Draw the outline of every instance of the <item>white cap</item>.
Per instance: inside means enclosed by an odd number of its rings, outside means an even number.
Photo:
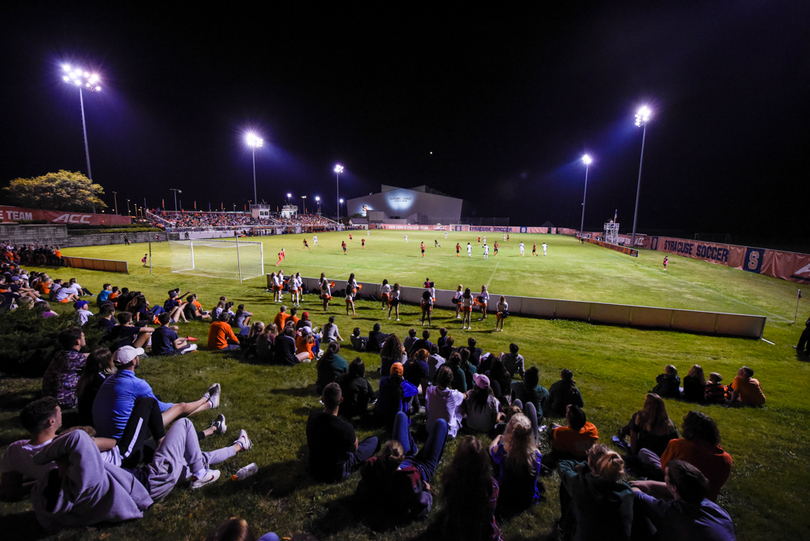
[[[145,353],[143,348],[135,348],[131,346],[122,346],[113,354],[113,362],[122,365],[127,365],[133,362],[135,358]]]

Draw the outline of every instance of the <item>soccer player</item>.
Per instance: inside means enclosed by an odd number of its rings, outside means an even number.
[[[533,243],[532,256],[537,256],[537,246],[536,242]]]
[[[347,246],[345,242],[343,240],[341,244],[344,255],[347,255]]]
[[[506,237],[506,233],[504,233],[503,236],[503,241],[505,242],[507,240]]]
[[[664,260],[663,261],[663,268],[666,272],[667,269],[668,261],[668,256],[665,256]]]
[[[146,267],[148,266],[147,263],[148,254],[145,254],[142,259],[143,266]]]
[[[425,255],[425,246],[424,242],[421,242],[420,245],[421,253],[421,255],[424,259]]]
[[[408,235],[406,234],[405,233],[404,237],[406,244],[408,241]]]
[[[364,249],[365,243],[365,238],[362,238],[361,236],[361,241],[362,249]]]
[[[486,236],[483,236],[483,244],[486,245]]]
[[[510,240],[510,236],[507,232],[506,237],[506,241],[509,241]]]
[[[484,242],[483,248],[484,252],[483,253],[484,259],[488,259],[489,252],[489,248],[487,244],[485,243]]]
[[[311,251],[311,248],[310,248],[306,239],[303,239],[303,247],[302,251],[308,249]]]
[[[282,248],[280,252],[278,254],[278,260],[275,266],[278,266],[285,258],[285,252],[283,248]]]
[[[461,247],[460,248],[460,243],[457,243],[456,248],[457,259],[460,255],[460,251]]]
[[[479,235],[478,240],[479,247],[481,244],[481,238]]]
[[[471,258],[472,249],[471,245],[468,241],[467,248],[468,257]]]
[[[547,245],[544,241],[542,245],[544,256],[548,255],[547,254]]]
[[[442,247],[439,244],[437,239],[435,237],[434,240],[434,246],[435,248]]]
[[[446,240],[448,237],[448,232],[445,230],[444,235]]]
[[[313,241],[314,245],[318,245],[318,240],[317,236],[313,236]]]
[[[349,240],[352,241],[353,241],[353,238],[351,233],[349,233]]]
[[[523,242],[522,241],[519,245],[520,256],[525,256],[525,247]]]
[[[498,254],[498,245],[497,240],[494,244],[494,255],[497,256]]]

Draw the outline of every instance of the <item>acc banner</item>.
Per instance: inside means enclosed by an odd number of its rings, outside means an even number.
[[[4,206],[0,206],[0,221],[45,221],[49,223],[64,224],[107,225],[122,225],[131,223],[131,218],[128,216],[75,212],[32,209]]]

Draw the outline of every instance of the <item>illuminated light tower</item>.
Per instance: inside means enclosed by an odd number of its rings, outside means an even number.
[[[582,161],[586,168],[585,179],[585,183],[583,197],[582,210],[582,214],[580,232],[580,237],[581,239],[584,231],[584,217],[586,202],[587,187],[589,168],[593,160],[587,153],[582,157]]]
[[[258,203],[257,195],[256,172],[255,153],[255,149],[263,146],[263,139],[259,137],[252,132],[248,132],[246,135],[246,141],[247,145],[251,147],[252,151],[253,163],[254,196],[254,203]]]
[[[97,74],[86,71],[81,68],[66,64],[62,64],[63,74],[63,80],[67,83],[78,87],[79,91],[85,149],[86,155],[88,178],[92,181],[92,177],[89,154],[89,150],[83,101],[83,89],[92,92],[99,92],[101,89],[100,84],[100,78]]]
[[[178,210],[177,203],[177,193],[182,193],[182,190],[172,188],[169,190],[174,192],[174,202],[175,212],[179,211]]]
[[[640,190],[640,186],[642,170],[644,149],[646,137],[646,128],[651,116],[651,111],[648,106],[643,106],[636,112],[635,122],[636,126],[643,128],[643,133],[639,169],[637,191],[636,195],[633,225],[631,240],[631,247],[635,247],[635,243],[637,219],[638,206]]]
[[[319,196],[315,196],[315,200],[317,204],[318,211],[317,211],[319,216],[321,213],[320,201],[320,197]]]
[[[337,220],[339,223],[340,209],[340,205],[342,201],[339,196],[339,175],[344,172],[344,168],[341,164],[336,164],[334,170],[336,174],[336,197],[338,204],[337,216]]]

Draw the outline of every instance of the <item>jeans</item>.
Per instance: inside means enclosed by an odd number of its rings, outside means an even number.
[[[411,446],[411,439],[409,433],[409,421],[407,415],[403,412],[398,412],[395,417],[392,437],[401,444],[407,457],[400,466],[412,466],[417,468],[420,472],[424,481],[429,483],[441,458],[448,431],[447,422],[443,419],[438,419],[434,425],[424,446],[414,456],[415,446]]]

